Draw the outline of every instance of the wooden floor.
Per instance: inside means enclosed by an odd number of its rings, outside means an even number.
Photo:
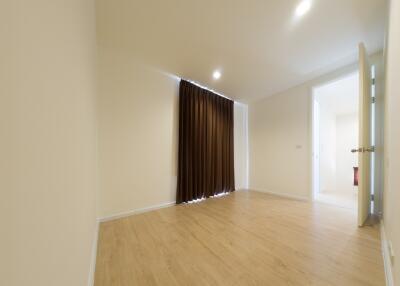
[[[272,285],[333,285],[337,286],[354,285],[385,285],[383,265],[380,248],[379,225],[358,228],[354,211],[329,205],[291,200],[255,192],[236,192],[228,196],[207,200],[197,204],[181,205],[129,217],[101,224],[95,279],[95,286],[174,285]]]

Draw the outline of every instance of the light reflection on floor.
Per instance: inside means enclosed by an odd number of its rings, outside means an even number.
[[[316,194],[315,199],[316,201],[334,205],[337,206],[350,209],[357,210],[357,192],[353,191],[344,192],[336,191],[332,191],[330,192],[323,192]]]

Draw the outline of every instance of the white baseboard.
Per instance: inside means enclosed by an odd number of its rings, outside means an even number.
[[[383,220],[381,220],[380,225],[381,235],[381,239],[382,253],[384,262],[384,266],[386,281],[386,285],[389,286],[394,286],[394,283],[392,271],[392,266],[390,254],[389,249],[388,242],[384,227]]]
[[[172,206],[176,204],[176,202],[169,202],[165,203],[148,207],[137,209],[132,210],[124,212],[122,212],[112,215],[99,218],[98,220],[100,223],[114,220],[130,216],[137,214],[143,213],[151,211],[168,207]]]
[[[95,271],[96,265],[97,253],[97,249],[99,233],[99,222],[100,221],[96,220],[95,230],[94,237],[92,245],[90,263],[89,273],[88,282],[88,286],[94,286]]]
[[[264,190],[250,189],[248,190],[252,191],[269,194],[272,195],[280,197],[292,199],[302,201],[310,201],[310,198],[305,196],[300,196],[284,193],[270,191]]]
[[[131,211],[123,212],[108,216],[96,219],[95,234],[93,241],[90,265],[88,282],[88,286],[94,286],[95,270],[96,267],[97,251],[99,232],[100,223],[115,220],[121,218],[127,217],[133,215],[147,212],[172,206],[176,204],[176,202],[170,202],[161,204],[144,208],[132,210]]]

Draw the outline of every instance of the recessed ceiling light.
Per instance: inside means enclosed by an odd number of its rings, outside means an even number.
[[[311,0],[304,0],[297,6],[296,11],[296,15],[299,17],[303,16],[305,14],[310,10],[311,6]]]
[[[220,79],[221,75],[221,72],[218,70],[217,70],[213,72],[213,78],[216,80]]]

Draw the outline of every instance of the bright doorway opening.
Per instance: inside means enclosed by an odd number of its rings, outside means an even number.
[[[357,178],[358,164],[358,156],[350,151],[358,146],[359,136],[359,73],[355,72],[331,82],[313,88],[313,117],[312,121],[313,133],[313,199],[317,201],[334,205],[350,209],[357,210],[358,196]]]

